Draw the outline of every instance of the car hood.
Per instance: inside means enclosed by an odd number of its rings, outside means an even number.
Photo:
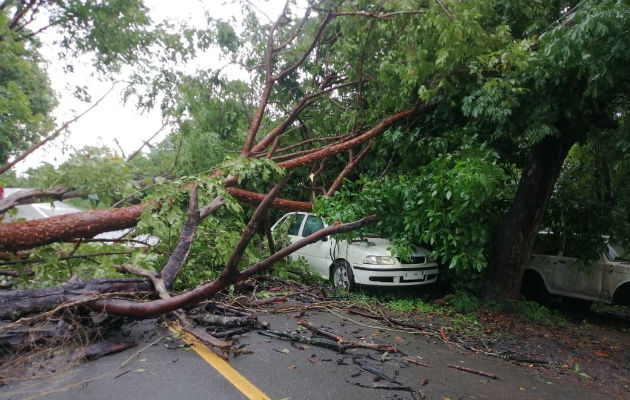
[[[359,248],[366,254],[374,255],[391,256],[390,249],[394,246],[392,242],[384,238],[374,237],[367,237],[362,240],[354,240],[350,242],[350,245],[354,247]],[[426,249],[418,247],[415,247],[415,251],[411,254],[414,256],[427,256],[431,253]]]

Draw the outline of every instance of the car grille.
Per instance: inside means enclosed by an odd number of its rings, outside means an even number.
[[[402,264],[423,264],[427,261],[425,256],[410,256],[412,257],[403,258],[397,257],[398,261]]]

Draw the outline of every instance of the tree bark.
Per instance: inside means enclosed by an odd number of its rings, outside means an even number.
[[[504,217],[493,239],[489,263],[486,274],[483,298],[490,301],[514,300],[518,298],[524,269],[535,237],[540,227],[547,204],[569,150],[575,142],[576,135],[566,134],[559,137],[547,137],[531,149],[522,172],[516,195],[509,211]]]
[[[28,249],[56,242],[79,238],[88,238],[100,233],[134,227],[137,223],[146,204],[138,204],[122,208],[69,214],[38,220],[14,222],[0,224],[0,251],[16,251]]]

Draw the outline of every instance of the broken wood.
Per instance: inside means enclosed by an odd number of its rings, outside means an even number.
[[[216,197],[211,203],[200,211],[198,207],[198,186],[195,185],[190,196],[188,211],[188,216],[182,228],[178,242],[167,263],[160,272],[159,276],[163,281],[166,288],[171,288],[173,281],[185,264],[193,242],[198,224],[206,217],[225,204],[225,198],[221,196]]]
[[[341,344],[348,344],[352,346],[352,347],[365,348],[385,352],[398,353],[399,349],[395,346],[384,344],[369,343],[364,341],[350,341],[344,340],[342,336],[336,334],[314,326],[306,321],[302,320],[297,322],[298,324],[307,328],[316,334],[326,337],[337,342]]]
[[[385,374],[380,371],[375,367],[368,363],[361,362],[355,359],[353,359],[353,363],[359,367],[362,370],[369,372],[378,377],[381,379],[386,380],[390,382],[395,384],[400,385],[401,383],[395,379]]]
[[[257,318],[224,316],[209,314],[204,314],[200,315],[196,315],[189,317],[199,323],[207,325],[219,325],[223,327],[230,328],[240,327],[257,328],[265,329],[268,327],[268,323],[261,323]]]
[[[91,237],[102,232],[113,231],[132,227],[136,225],[146,204],[137,204],[122,208],[75,213],[56,216],[38,220],[11,222],[0,224],[0,251],[14,251],[28,249],[56,242],[69,240],[84,237]]]
[[[14,320],[25,315],[49,310],[63,304],[79,301],[86,301],[99,295],[128,294],[132,293],[137,297],[152,291],[153,287],[150,281],[146,279],[130,278],[116,279],[102,278],[83,281],[73,282],[58,286],[46,288],[0,291],[0,319],[9,319]]]
[[[493,379],[498,379],[498,378],[495,374],[478,370],[476,370],[471,368],[455,365],[448,365],[449,368],[451,368],[471,373],[486,377]]]
[[[270,330],[268,331],[259,331],[258,333],[261,335],[271,337],[277,339],[282,339],[300,343],[305,344],[326,348],[341,353],[343,353],[352,346],[347,344],[342,344],[331,342],[327,340],[323,340],[316,338],[310,338],[305,336],[290,332],[283,332]]]
[[[78,349],[74,351],[71,357],[72,361],[94,360],[104,356],[122,351],[137,345],[137,343],[133,341],[124,341],[118,342],[100,341]]]
[[[408,357],[406,357],[405,356],[404,361],[420,366],[429,367],[431,367],[431,365],[427,363],[420,362]]]
[[[366,385],[359,382],[354,382],[353,385],[358,386],[363,388],[374,389],[395,390],[412,392],[416,391],[412,388],[408,386],[395,386],[376,383],[374,383],[371,385]]]
[[[64,337],[72,332],[73,328],[71,324],[61,318],[59,321],[46,321],[45,323],[34,326],[26,325],[13,328],[11,324],[0,324],[0,348],[18,348],[24,346],[31,346],[39,343],[44,340]]]

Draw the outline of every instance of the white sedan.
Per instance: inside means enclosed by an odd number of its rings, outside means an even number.
[[[392,256],[389,249],[393,247],[392,243],[386,239],[375,237],[367,237],[349,242],[342,240],[337,240],[333,237],[326,237],[319,241],[305,246],[291,255],[293,259],[303,256],[313,271],[326,279],[330,280],[334,286],[351,290],[356,285],[387,286],[406,286],[423,285],[433,283],[437,280],[439,269],[437,263],[429,257],[429,250],[417,247],[410,258],[404,259]],[[317,231],[327,226],[321,218],[309,213],[295,212],[285,215],[273,225],[272,230],[286,230],[289,238],[292,243]]]

